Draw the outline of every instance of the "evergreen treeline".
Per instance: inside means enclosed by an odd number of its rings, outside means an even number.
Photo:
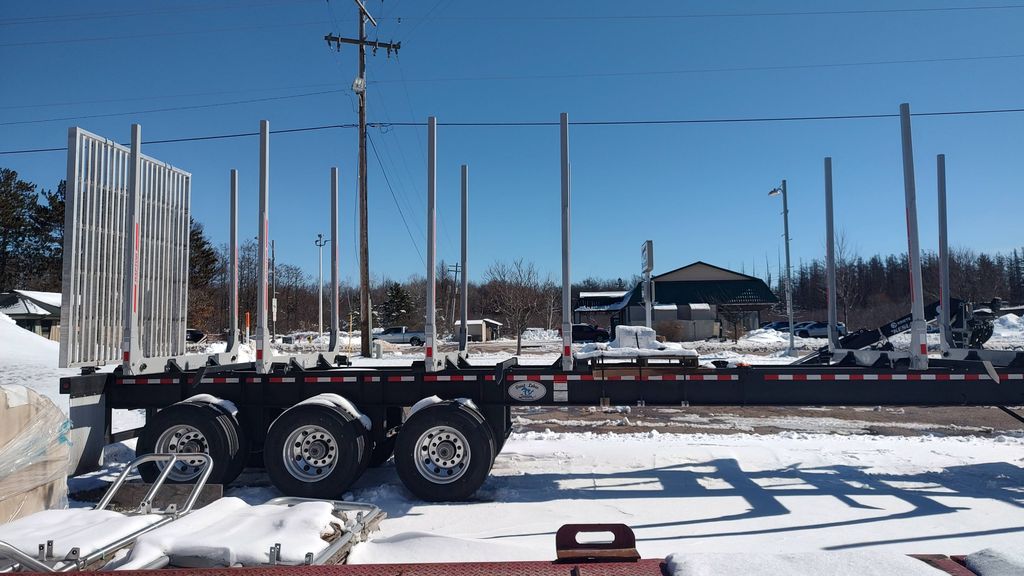
[[[41,190],[34,184],[19,179],[17,172],[0,167],[0,293],[16,289],[27,289],[57,292],[61,291],[62,254],[64,219],[65,181],[60,181],[55,190]]]
[[[837,257],[837,305],[839,318],[851,328],[876,327],[910,312],[910,288],[909,260],[907,254],[867,257]],[[1024,304],[1024,251],[1014,249],[1008,254],[997,253],[993,255],[953,248],[950,252],[950,293],[952,297],[977,303],[987,303],[998,297],[1011,304]],[[823,319],[826,315],[826,270],[823,262],[816,260],[793,268],[793,294],[797,320]],[[925,303],[939,300],[939,259],[935,252],[925,252],[922,256],[923,288]],[[785,314],[785,286],[781,281],[773,288],[782,303],[773,311],[780,317]]]

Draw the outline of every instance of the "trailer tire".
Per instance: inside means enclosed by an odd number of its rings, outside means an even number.
[[[471,497],[487,478],[496,453],[494,437],[490,427],[476,410],[459,402],[448,401],[435,404],[417,411],[406,422],[398,435],[395,450],[395,462],[398,474],[404,485],[416,496],[427,501],[463,501]]]
[[[246,440],[238,423],[231,414],[217,406],[200,402],[179,402],[160,411],[147,423],[138,439],[136,451],[139,455],[157,452],[207,452],[213,460],[213,469],[208,481],[215,484],[228,484],[238,476],[244,466],[248,452]],[[199,468],[186,462],[176,468],[168,477],[167,481],[174,483],[190,483],[199,477]],[[157,463],[147,463],[138,468],[144,482],[154,482],[162,469]]]
[[[339,498],[365,470],[369,462],[369,435],[363,424],[346,410],[330,405],[310,403],[296,405],[282,413],[273,423],[268,432],[264,449],[264,464],[272,483],[286,495],[313,498]]]

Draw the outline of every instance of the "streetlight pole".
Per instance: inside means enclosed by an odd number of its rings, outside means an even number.
[[[317,239],[314,243],[319,249],[319,256],[318,260],[319,272],[319,288],[318,311],[318,328],[319,336],[322,340],[323,334],[323,283],[322,248],[328,243],[323,237],[322,233],[317,235]]]
[[[781,194],[783,202],[784,235],[785,241],[786,270],[785,279],[786,300],[789,332],[789,346],[787,350],[787,355],[793,355],[794,349],[794,319],[792,295],[791,268],[790,245],[790,238],[788,220],[788,204],[787,183],[784,178],[781,183],[781,187],[772,189],[769,193],[769,196],[775,196]]]

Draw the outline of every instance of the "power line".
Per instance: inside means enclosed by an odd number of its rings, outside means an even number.
[[[260,132],[244,132],[227,134],[185,137],[156,140],[146,140],[141,143],[146,145],[161,144],[229,139],[258,136]],[[357,128],[358,124],[334,124],[309,127],[271,130],[270,134],[284,134],[308,132],[334,129]],[[0,155],[7,155],[48,152],[67,151],[67,147],[55,147],[9,151],[0,151]],[[121,143],[127,147],[130,143]]]
[[[702,19],[724,18],[775,17],[891,14],[902,14],[983,11],[1010,10],[1024,8],[1024,4],[1003,4],[1001,5],[975,6],[960,6],[917,8],[860,9],[842,10],[782,11],[768,12],[732,12],[672,14],[566,15],[536,15],[484,16],[451,16],[447,17],[433,16],[434,20],[457,20],[476,21],[489,20],[528,21],[532,20],[571,21],[630,20]],[[400,20],[429,20],[430,16],[418,17],[404,17]]]
[[[96,37],[51,39],[44,40],[0,43],[0,48],[7,47],[20,47],[46,45],[94,42],[129,39],[144,39],[160,37],[169,37],[230,32],[293,27],[314,26],[322,26],[326,22],[317,21],[277,24],[258,25],[188,31],[152,32]]]
[[[642,126],[665,125],[758,123],[816,121],[856,120],[898,118],[898,113],[819,115],[733,118],[664,119],[648,120],[596,120],[570,121],[569,124],[575,126]],[[515,127],[544,127],[559,126],[559,121],[478,121],[474,122],[438,122],[437,126],[510,128]],[[937,117],[1024,113],[1024,107],[1012,108],[925,112],[912,112],[913,117]],[[141,144],[160,144],[237,138],[257,136],[259,132],[245,132],[228,134],[200,136],[148,141]],[[333,124],[299,128],[271,130],[271,134],[297,133],[322,130],[358,128],[358,124]],[[367,126],[371,128],[406,127],[425,127],[427,122],[368,122]],[[8,155],[62,151],[66,151],[66,147],[47,148],[0,151],[0,155]]]
[[[401,79],[375,80],[370,83],[382,83],[411,82],[423,83],[436,82],[455,82],[539,79],[545,80],[614,77],[625,77],[735,72],[768,71],[835,68],[886,65],[892,65],[1014,59],[1024,58],[1024,54],[1008,54],[1004,55],[993,55],[912,59],[810,64],[701,68],[646,71],[622,71],[583,73],[568,73],[521,75],[504,75]]]
[[[402,83],[406,98],[409,99],[407,83],[493,81],[534,79],[565,79],[671,75],[706,73],[788,70],[793,69],[817,69],[868,66],[1016,59],[1024,58],[1024,54],[974,56],[870,61],[835,63],[731,67],[644,71],[623,71],[583,73],[451,77],[407,79],[399,64],[400,78],[367,81],[371,84]],[[4,123],[0,125],[28,124],[137,114],[154,113],[244,104],[265,101],[291,99],[347,91],[343,90],[329,90],[273,97],[165,108],[128,112],[27,120]],[[140,97],[1,106],[0,110],[53,107],[69,105],[107,103],[241,93],[285,89],[285,87],[190,93]],[[287,87],[292,88],[314,88],[337,85],[320,83]]]
[[[44,103],[25,104],[0,106],[0,110],[21,109],[54,107],[74,105],[115,103],[124,102],[150,100],[159,100],[175,98],[184,98],[200,96],[216,96],[233,94],[301,89],[320,88],[331,86],[336,86],[336,82],[286,86],[277,86],[272,88],[262,87],[230,90],[169,94],[90,100],[80,100]]]
[[[250,99],[213,103],[159,108],[155,109],[87,115],[40,119],[21,120],[6,122],[0,122],[0,126],[34,124],[62,121],[112,117],[176,111],[200,109],[272,101],[292,99],[328,94],[346,92],[341,89],[335,89],[298,94]]]
[[[216,5],[205,5],[185,7],[179,6],[166,9],[127,11],[121,10],[117,11],[39,16],[31,16],[15,18],[8,18],[0,20],[0,26],[17,25],[25,25],[98,19],[157,15],[228,10],[239,8],[248,9],[272,6],[287,5],[293,5],[298,2],[312,2],[318,0],[288,0],[259,3],[245,2],[236,4]]]
[[[425,261],[423,257],[422,252],[413,235],[397,197],[392,187],[386,171],[371,136],[367,135],[368,141],[380,168],[399,214],[410,239],[416,250],[421,262],[425,267]]]

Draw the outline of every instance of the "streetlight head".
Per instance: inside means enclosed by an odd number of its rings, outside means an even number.
[[[776,187],[769,191],[768,195],[771,196],[778,196],[781,192],[781,188]]]

